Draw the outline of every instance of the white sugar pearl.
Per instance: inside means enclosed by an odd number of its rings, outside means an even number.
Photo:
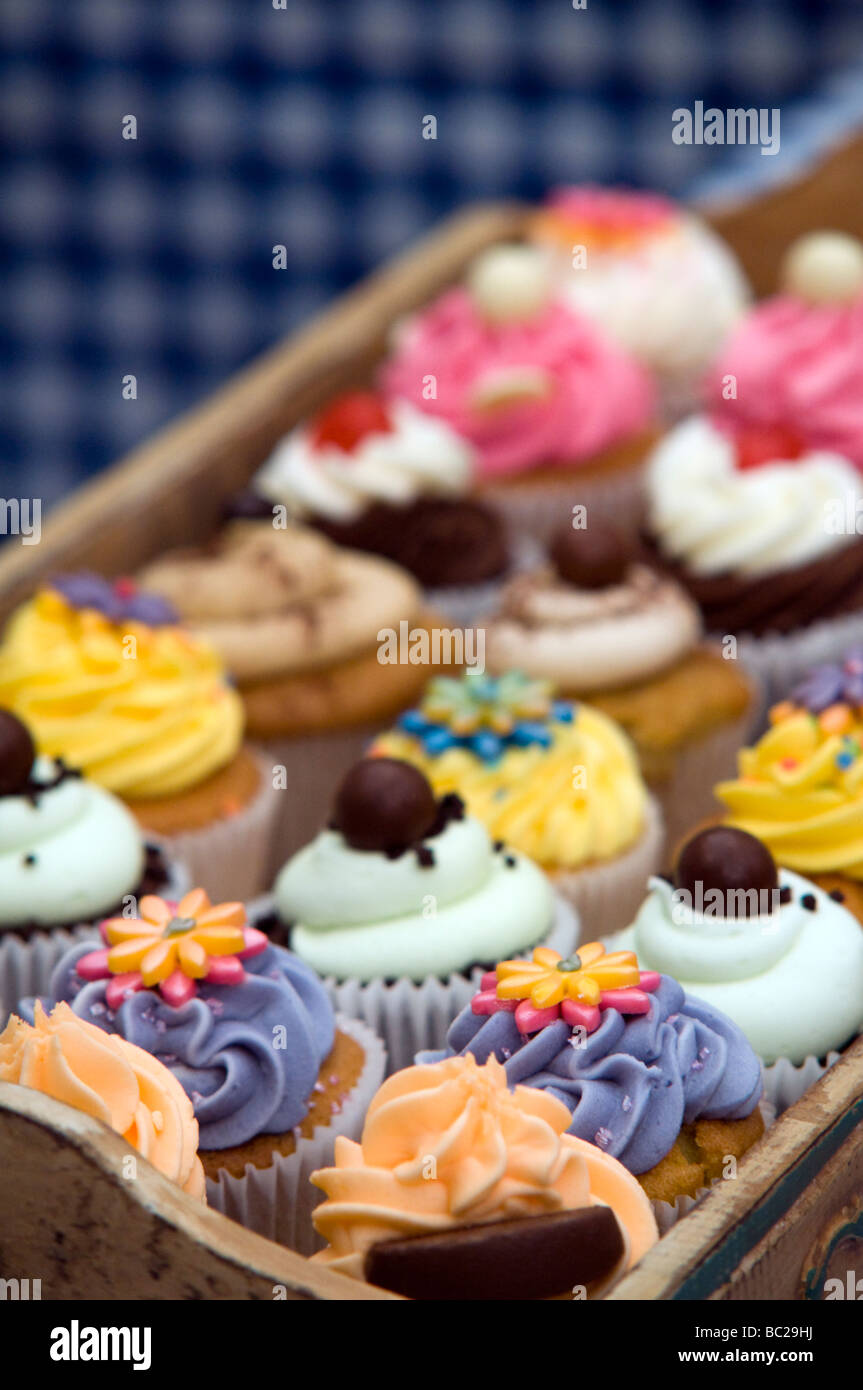
[[[549,301],[551,290],[550,274],[542,252],[530,246],[506,245],[492,248],[481,254],[473,263],[467,277],[468,288],[480,313],[487,319],[494,322],[526,320],[538,315]]]
[[[782,269],[782,283],[788,291],[814,304],[848,303],[863,294],[863,244],[852,236],[837,232],[825,231],[810,234],[799,239],[789,248]]]

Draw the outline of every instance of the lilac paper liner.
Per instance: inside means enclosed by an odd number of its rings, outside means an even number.
[[[79,942],[91,939],[101,941],[98,930],[100,919],[70,928],[35,930],[26,939],[12,931],[0,931],[0,1028],[10,1012],[14,1012],[21,998],[49,994],[50,980],[55,966],[70,947]],[[161,890],[161,895],[171,900],[179,900],[192,886],[185,864],[168,857],[167,864],[169,875],[168,881]],[[148,842],[165,847],[164,842],[148,836]]]
[[[254,753],[260,776],[260,787],[253,799],[236,814],[200,829],[183,832],[163,838],[170,854],[179,857],[187,866],[193,885],[203,887],[213,902],[246,901],[269,887],[271,846],[283,795],[274,787],[271,762],[256,749]]]
[[[248,1164],[242,1178],[221,1170],[217,1180],[207,1179],[207,1199],[210,1206],[258,1234],[287,1246],[304,1256],[309,1256],[326,1244],[312,1226],[312,1213],[326,1195],[309,1181],[316,1169],[332,1166],[336,1137],[341,1135],[354,1140],[360,1139],[368,1105],[383,1080],[386,1068],[386,1051],[380,1038],[360,1021],[336,1015],[336,1028],[357,1041],[365,1051],[365,1066],[341,1111],[333,1116],[329,1124],[317,1126],[311,1137],[299,1137],[294,1153],[286,1156],[274,1154],[272,1163],[265,1170]]]
[[[646,893],[648,878],[661,870],[665,837],[663,819],[658,802],[651,795],[648,799],[645,828],[635,845],[608,861],[590,865],[578,870],[553,872],[549,876],[557,889],[575,908],[581,923],[580,943],[596,940],[622,930],[630,924]]]
[[[324,977],[323,982],[335,1010],[340,1014],[363,1021],[383,1039],[388,1055],[388,1074],[412,1065],[418,1051],[444,1049],[449,1026],[479,989],[484,968],[476,967],[470,975],[454,974],[445,979],[429,977],[419,983],[404,978],[390,983],[380,978],[365,983],[356,979],[337,980],[332,976]],[[578,916],[564,899],[557,898],[554,924],[545,939],[523,948],[531,952],[537,944],[546,946],[567,957],[575,947],[579,932]],[[263,899],[249,907],[251,921],[274,910],[273,899]]]

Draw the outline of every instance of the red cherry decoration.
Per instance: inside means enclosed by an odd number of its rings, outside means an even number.
[[[392,433],[393,425],[381,399],[374,392],[359,392],[345,393],[336,399],[315,418],[310,427],[310,437],[313,448],[335,447],[348,454],[368,435],[375,433]]]
[[[806,448],[805,440],[796,431],[781,425],[751,426],[736,436],[737,468],[743,472],[768,463],[799,458]]]

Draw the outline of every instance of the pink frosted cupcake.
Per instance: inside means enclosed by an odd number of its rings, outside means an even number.
[[[480,495],[493,503],[520,528],[545,539],[577,502],[638,514],[642,460],[655,437],[655,394],[647,373],[586,318],[575,313],[559,298],[547,260],[539,249],[522,246],[498,246],[477,257],[464,284],[445,292],[435,303],[402,326],[393,354],[381,372],[385,390],[446,421],[473,445],[477,456]]]
[[[530,225],[530,238],[547,253],[569,306],[588,316],[657,377],[666,412],[675,419],[698,403],[702,377],[747,305],[748,288],[742,271],[729,247],[700,219],[656,193],[584,185],[554,189]]]
[[[803,237],[791,246],[781,271],[782,293],[760,304],[746,317],[718,361],[710,384],[711,398],[723,421],[742,431],[780,429],[796,439],[800,448],[829,451],[849,459],[863,471],[863,244],[840,233],[822,232]]]

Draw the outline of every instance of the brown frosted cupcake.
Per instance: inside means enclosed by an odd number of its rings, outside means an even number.
[[[129,580],[110,581],[84,573],[55,577],[12,615],[0,644],[0,705],[16,713],[28,726],[40,755],[60,759],[124,801],[143,827],[165,837],[167,848],[212,890],[259,892],[264,885],[266,852],[277,805],[264,764],[243,740],[244,710],[214,647],[182,628],[176,611],[158,595],[141,591]]]
[[[575,500],[610,509],[635,521],[641,513],[641,475],[644,457],[656,438],[656,401],[649,375],[587,318],[565,305],[541,250],[525,246],[498,246],[480,255],[471,266],[464,285],[449,290],[425,310],[402,326],[381,378],[387,392],[446,422],[473,445],[477,456],[478,496],[498,508],[516,531],[545,539]]]
[[[291,525],[283,529],[263,521],[230,524],[210,550],[169,554],[145,571],[146,584],[176,604],[187,622],[218,650],[237,683],[250,735],[264,748],[279,795],[278,825],[270,863],[274,866],[311,837],[325,817],[333,784],[362,752],[370,737],[413,700],[439,660],[459,653],[432,640],[434,620],[424,609],[420,588],[410,576],[386,560],[339,548],[309,529]]]
[[[563,697],[587,699],[617,722],[634,742],[644,777],[661,802],[668,836],[672,840],[713,806],[712,785],[733,770],[736,751],[748,732],[757,702],[752,681],[734,660],[725,660],[718,646],[702,642],[699,610],[679,585],[640,562],[634,545],[608,521],[591,515],[584,530],[567,524],[553,539],[547,564],[516,578],[504,590],[497,614],[484,624],[486,665],[493,674],[518,667],[532,677],[550,680]]]

